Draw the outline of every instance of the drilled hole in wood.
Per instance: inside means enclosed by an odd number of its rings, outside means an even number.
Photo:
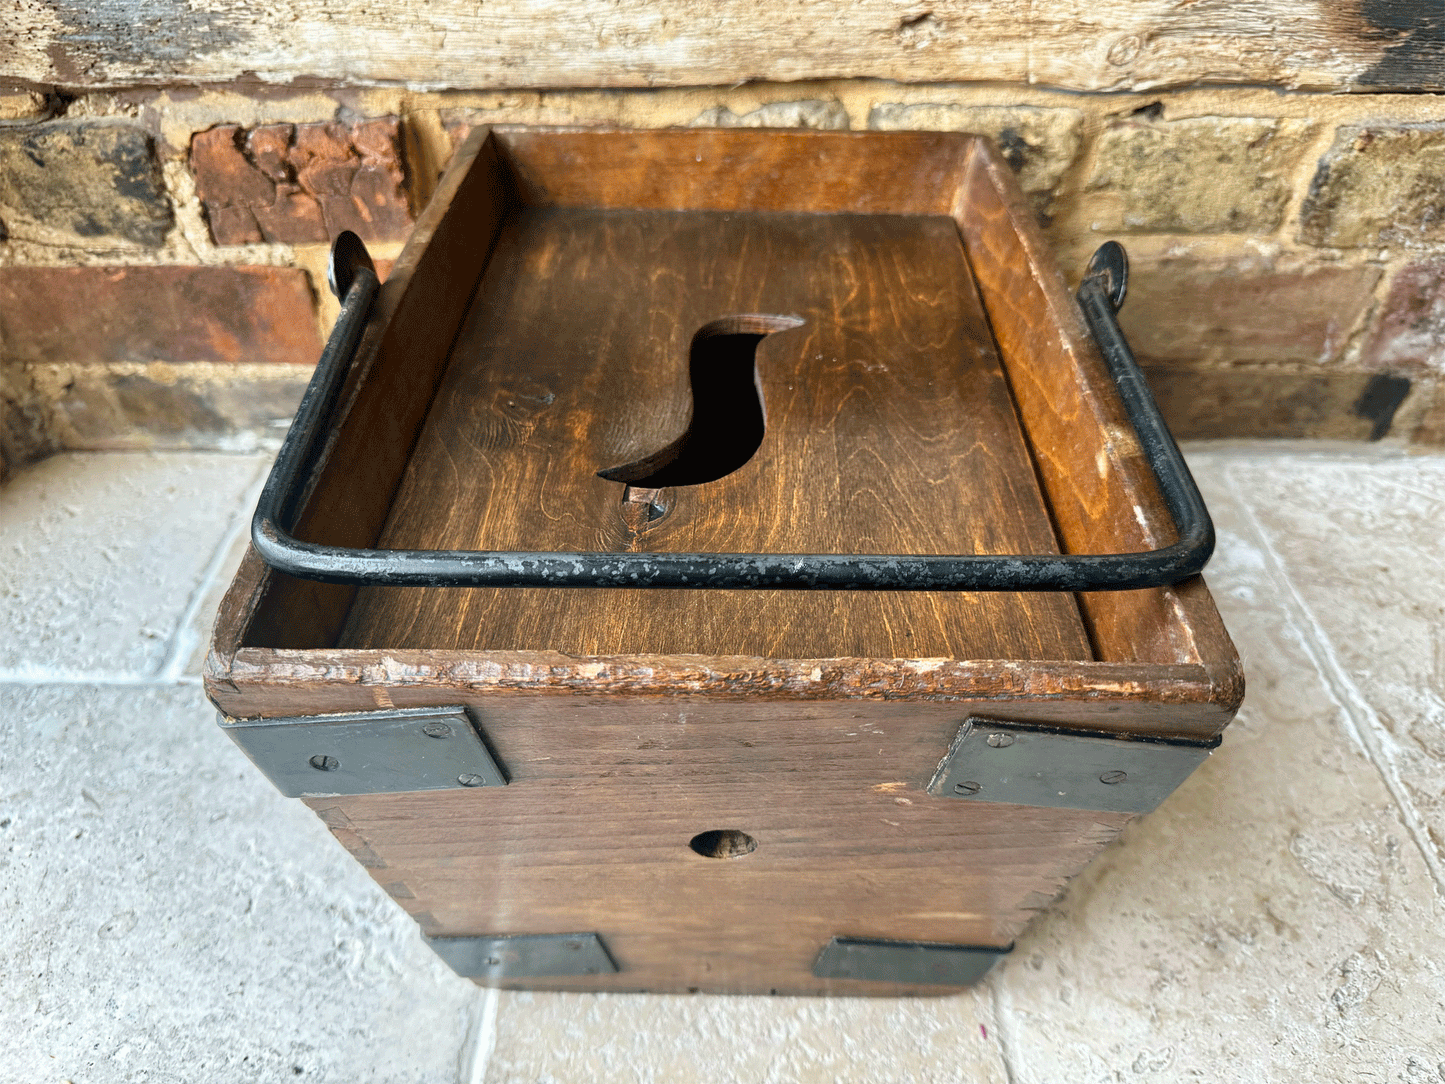
[[[755,839],[743,832],[733,829],[705,831],[693,837],[689,842],[690,848],[696,853],[704,857],[722,859],[742,857],[755,851],[758,845]]]
[[[599,471],[601,477],[641,490],[702,484],[722,478],[746,464],[760,447],[766,429],[765,410],[755,362],[756,345],[769,334],[802,325],[803,321],[797,317],[752,314],[727,316],[704,325],[691,339],[689,366],[692,400],[692,417],[683,435],[662,449],[628,464]]]

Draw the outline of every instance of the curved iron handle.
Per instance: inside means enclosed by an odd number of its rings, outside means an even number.
[[[1178,542],[1142,553],[1087,555],[910,555],[655,553],[382,550],[338,547],[302,541],[288,533],[305,492],[300,487],[316,461],[339,390],[351,365],[378,281],[360,239],[343,232],[333,247],[330,282],[343,301],[340,315],[262,493],[252,523],[252,544],[272,569],[312,581],[361,586],[562,587],[966,591],[1086,591],[1136,589],[1175,583],[1199,573],[1213,552],[1214,532],[1207,510],[1117,324],[1115,313],[1123,298],[1128,265],[1122,247],[1111,241],[1097,250],[1077,294],[1079,302],[1106,361],[1178,533]]]

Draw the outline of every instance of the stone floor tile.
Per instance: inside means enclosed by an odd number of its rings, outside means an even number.
[[[1271,575],[1268,558],[1243,509],[1229,497],[1218,463],[1201,454],[1192,460],[1219,530],[1219,549],[1207,577],[1243,657],[1248,683],[1245,705],[1219,750],[1158,811],[1135,822],[1021,938],[1015,952],[992,976],[1014,1081],[1023,1084],[1132,1080],[1318,1081],[1438,1079],[1445,1054],[1445,904],[1373,764],[1351,736],[1343,711],[1302,646],[1304,633],[1282,615],[1283,585]],[[1302,486],[1304,476],[1288,458],[1275,457],[1262,465]]]
[[[445,968],[420,940],[415,927],[300,802],[282,798],[212,723],[212,713],[196,686],[10,686],[0,686],[0,1005],[0,1081],[179,1084],[252,1084],[257,1081],[438,1082],[466,1080],[479,992]]]
[[[1272,464],[1241,456],[1229,464],[1228,476],[1254,516],[1271,552],[1327,653],[1326,668],[1341,697],[1354,700],[1359,723],[1409,813],[1418,818],[1417,840],[1433,852],[1436,877],[1445,877],[1445,456],[1398,456],[1384,460],[1332,455],[1314,455],[1294,460],[1284,473]]]
[[[1008,1079],[987,994],[978,991],[945,998],[899,999],[540,994],[502,993],[485,1080],[491,1084],[530,1084],[537,1081],[648,1084],[828,1082],[1002,1084]]]
[[[243,493],[250,488],[265,458],[252,455],[113,453],[59,454],[22,473],[0,492],[0,629],[0,679],[45,680],[60,676],[143,677],[156,675],[172,651],[179,623],[230,525]]]
[[[196,675],[201,673],[209,650],[212,631],[221,603],[250,544],[249,527],[255,501],[243,499],[236,509],[238,517],[233,534],[223,551],[219,551],[215,566],[215,574],[192,613],[178,645],[180,651],[174,662],[179,668],[179,674]],[[246,497],[255,498],[259,494],[252,490]]]

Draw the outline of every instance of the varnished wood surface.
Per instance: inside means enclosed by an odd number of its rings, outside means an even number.
[[[293,533],[302,538],[323,538],[332,544],[355,547],[372,546],[389,510],[390,500],[427,414],[438,379],[506,211],[506,189],[496,145],[486,129],[477,129],[467,139],[378,292],[333,424],[333,436]],[[314,583],[275,573],[260,600],[249,633],[252,642],[280,646],[313,646],[333,643],[355,592],[352,588]]]
[[[206,689],[219,708],[235,718],[352,712],[388,708],[468,704],[484,709],[499,708],[514,699],[596,697],[624,712],[681,697],[771,704],[785,718],[792,701],[847,701],[856,711],[893,710],[900,704],[919,714],[965,712],[1005,720],[1116,733],[1204,740],[1219,734],[1238,708],[1243,684],[1223,666],[1042,661],[905,659],[766,660],[753,657],[653,656],[581,657],[552,652],[489,652],[422,650],[292,650],[244,647],[213,652]]]
[[[380,540],[384,548],[830,553],[1016,553],[1058,552],[953,221],[944,217],[639,212],[536,209],[512,218],[475,300]],[[1088,658],[1090,650],[1071,597],[1066,594],[385,589],[359,591],[340,646],[553,650],[578,654],[720,654],[783,658],[873,657]],[[763,443],[743,467],[716,481],[664,489],[656,499],[667,512],[653,524],[630,517],[622,486],[596,472],[647,455],[679,437],[692,413],[687,351],[695,330],[720,318],[751,313],[779,314],[803,322],[756,345],[756,370],[768,421]]]
[[[1098,351],[1007,165],[985,140],[975,146],[954,213],[969,253],[1054,519],[1068,553],[1135,552],[1164,546],[1176,538],[1146,459]],[[1201,583],[1143,590],[1084,594],[1079,600],[1099,658],[1106,661],[1192,662],[1207,657],[1238,670],[1237,656]]]
[[[863,137],[803,130],[717,129],[669,129],[615,132],[583,129],[498,126],[494,129],[516,180],[518,197],[527,205],[600,209],[758,211],[827,214],[947,215],[973,145],[973,136],[931,132],[872,132]]]
[[[1146,736],[1210,738],[1228,723],[1244,692],[1237,658],[1201,579],[1153,592],[1087,596],[1097,659],[1074,621],[1072,655],[988,656],[1020,645],[1016,635],[966,627],[986,640],[948,642],[935,658],[894,632],[874,633],[857,657],[838,657],[843,637],[804,625],[781,653],[766,639],[786,623],[753,621],[752,654],[476,650],[489,634],[440,617],[415,641],[383,592],[362,592],[345,640],[336,642],[349,591],[296,588],[247,554],[218,620],[205,676],[207,695],[236,718],[463,704],[475,711],[514,782],[504,788],[310,801],[338,838],[421,925],[435,935],[598,931],[625,970],[620,975],[512,983],[531,988],[936,994],[937,989],[821,981],[810,976],[816,952],[833,935],[1005,945],[1129,819],[1125,816],[930,799],[922,789],[967,715]],[[448,267],[480,268],[507,199],[551,171],[594,167],[601,142],[572,140],[565,155],[508,134],[452,172],[423,222],[449,226],[414,254],[417,290],[408,321],[386,332],[355,388],[348,425],[384,415],[398,395],[404,426],[385,435],[378,468],[365,466],[366,431],[342,432],[308,511],[307,528],[317,540],[356,539],[410,524],[435,530],[426,544],[475,545],[481,528],[516,540],[557,531],[580,548],[605,544],[704,549],[702,542],[743,538],[767,547],[763,494],[778,480],[744,470],[725,483],[745,487],[731,519],[694,514],[713,482],[675,502],[661,521],[591,472],[658,450],[687,424],[684,346],[699,322],[658,299],[709,294],[734,308],[786,310],[819,300],[763,304],[769,271],[712,284],[671,263],[654,282],[613,277],[645,302],[627,312],[588,311],[585,291],[562,292],[592,357],[668,340],[671,365],[627,369],[627,404],[606,426],[573,410],[553,410],[559,385],[539,327],[523,366],[452,365],[433,401],[447,347],[466,311],[453,292],[432,328],[419,297]],[[965,136],[937,136],[927,166],[973,161],[928,197],[953,216],[977,270],[1049,504],[1011,501],[1024,519],[1009,528],[1051,536],[1045,510],[1074,552],[1140,548],[1167,539],[1157,495],[1126,438],[1116,398],[1006,169],[993,151]],[[808,420],[788,454],[842,481],[844,442],[807,443],[819,416],[842,419],[816,396],[806,366],[828,358],[867,361],[845,301],[825,291],[834,317],[765,340],[758,355],[774,442],[789,439],[787,416]],[[973,305],[966,270],[915,260],[889,263],[873,238],[852,285],[865,292],[890,277],[930,303],[899,317],[898,342],[954,356],[991,425],[1011,417],[998,369],[980,365],[977,349],[989,341],[975,312],[949,338],[938,316]],[[939,406],[941,390],[916,380],[905,395],[865,397],[877,476],[897,480],[905,460],[896,412],[911,435],[1001,504],[1022,463],[1034,485],[1018,428],[1002,427],[1009,465],[970,459],[975,429]],[[878,509],[923,507],[906,483],[848,498],[843,487],[807,499],[826,513],[806,521],[841,534],[852,503],[866,512],[846,529],[883,550],[992,543],[966,515],[918,524]],[[817,133],[809,155],[832,140],[865,163],[858,176],[883,174],[897,160],[899,143]],[[753,834],[760,846],[741,859],[709,860],[689,851],[692,834],[729,827]],[[692,195],[705,207],[727,206],[729,184],[777,202],[786,211],[791,187],[719,175]],[[451,455],[437,420],[450,415],[452,433],[511,456],[499,483],[466,454]],[[482,502],[491,486],[541,478],[548,501],[539,517],[519,502]],[[558,466],[535,452],[549,425],[588,467],[554,489]],[[482,321],[496,297],[470,308],[464,342],[476,361],[495,339]],[[633,167],[595,172],[597,204],[616,207]],[[682,147],[675,134],[625,137],[640,155]],[[541,305],[541,293],[516,270],[500,293]],[[595,248],[569,249],[568,274],[585,280]],[[736,134],[735,161],[756,161],[757,133]],[[406,503],[423,500],[421,481],[446,498],[420,517]],[[527,248],[503,239],[497,259],[519,269]],[[432,411],[394,498],[410,448],[406,440]],[[649,617],[612,617],[621,628],[646,628]],[[815,325],[849,333],[819,344]],[[647,232],[649,247],[666,249],[667,237]],[[744,605],[765,608],[768,596],[749,594]]]
[[[905,704],[861,714],[838,704],[796,705],[787,713],[695,699],[619,714],[601,699],[533,699],[479,715],[489,740],[512,780],[506,788],[307,800],[374,876],[432,935],[598,932],[622,970],[574,984],[592,989],[701,989],[709,992],[848,991],[848,982],[822,983],[810,974],[816,954],[833,935],[1004,946],[1128,820],[1130,815],[983,805],[929,796],[924,789],[962,718],[956,712],[913,713]],[[727,860],[701,857],[687,846],[693,835],[712,829],[738,829],[758,840],[755,852]]]

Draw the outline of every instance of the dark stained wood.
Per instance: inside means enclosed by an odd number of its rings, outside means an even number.
[[[916,712],[972,713],[999,719],[1110,732],[1202,740],[1216,736],[1234,715],[1242,690],[1237,673],[1219,664],[1169,666],[1087,662],[919,659],[770,660],[753,657],[646,656],[578,657],[552,652],[489,652],[422,650],[288,650],[249,647],[214,660],[206,688],[219,708],[236,717],[318,714],[463,703],[495,706],[541,694],[560,697],[595,696],[630,713],[651,698],[697,697],[725,701],[774,702],[784,714],[790,702],[845,701],[857,712],[889,709],[903,702]]]
[[[639,705],[640,712],[619,714],[598,698],[533,698],[481,715],[490,742],[513,779],[505,788],[423,794],[322,798],[308,801],[392,893],[435,934],[597,931],[623,970],[586,988],[756,991],[759,975],[782,992],[842,992],[850,983],[821,983],[810,974],[818,950],[834,935],[1004,946],[1130,818],[1125,814],[987,806],[928,796],[925,787],[958,726],[958,712],[917,713],[900,703],[862,718],[834,703],[800,704],[781,714],[762,706],[691,698]],[[755,852],[731,859],[702,858],[688,847],[693,835],[716,828],[741,830],[758,841]]]
[[[987,141],[979,140],[953,212],[966,243],[1038,469],[1066,552],[1130,552],[1154,548],[1174,541],[1167,512],[1107,370],[1008,166]],[[1222,657],[1236,658],[1212,605],[1193,605],[1194,595],[1174,587],[1136,591],[1091,593],[1079,598],[1099,658],[1106,661],[1193,662],[1202,659],[1195,631],[1211,636]]]
[[[397,544],[749,549],[979,550],[1061,544],[1070,551],[1127,551],[1168,541],[1167,519],[1093,346],[1008,171],[988,144],[968,136],[737,132],[507,133],[452,167],[427,213],[430,244],[412,255],[415,282],[386,314],[304,524],[318,539]],[[1244,695],[1239,662],[1201,578],[1168,589],[1084,597],[1081,626],[1071,598],[815,598],[806,614],[768,593],[707,600],[708,592],[356,592],[345,591],[288,584],[248,554],[222,607],[205,676],[207,695],[230,716],[257,717],[464,704],[477,716],[513,780],[506,788],[308,800],[342,843],[432,935],[598,931],[625,970],[617,976],[515,983],[529,988],[864,994],[937,993],[938,989],[815,980],[815,954],[832,935],[1005,945],[1124,824],[1128,816],[934,800],[923,787],[968,715],[1135,735],[1204,739],[1222,731]],[[593,473],[659,452],[688,426],[687,340],[706,320],[747,311],[802,315],[809,324],[764,338],[756,350],[769,430],[749,465],[713,483],[626,493]],[[754,853],[722,861],[693,854],[687,840],[710,829],[738,829],[759,840]],[[467,309],[512,192],[534,208],[511,207],[488,280]],[[446,290],[437,327],[425,327],[425,284]],[[586,625],[613,630],[588,642],[550,642]],[[987,628],[986,607],[1015,621],[1020,628]],[[593,287],[605,275],[622,312]],[[394,398],[406,424],[382,421]],[[378,447],[355,427],[378,423]],[[806,465],[789,483],[778,463]]]
[[[919,215],[947,215],[974,137],[922,132],[872,132],[862,137],[801,130],[719,129],[673,129],[615,132],[592,129],[545,129],[499,126],[495,130],[517,180],[519,197],[528,205],[576,208]]]
[[[317,479],[293,533],[302,538],[362,548],[373,545],[384,521],[393,494],[425,418],[468,302],[487,260],[507,207],[506,188],[495,144],[487,130],[478,128],[457,151],[450,169],[380,288],[337,414],[334,441],[318,468]],[[274,575],[263,592],[249,631],[250,642],[278,646],[326,646],[334,642],[355,590]]]
[[[514,217],[482,284],[380,541],[385,548],[924,553],[1058,552],[952,220],[948,218],[544,210]],[[361,590],[339,646],[550,650],[581,655],[685,654],[771,657],[1088,658],[1090,650],[1072,598],[1065,594],[387,589]],[[663,518],[628,528],[623,486],[596,473],[663,448],[686,428],[691,408],[687,358],[693,333],[719,317],[777,312],[803,321],[756,344],[757,375],[768,419],[764,442],[744,466],[719,480],[662,490]],[[747,359],[738,374],[752,386]]]

